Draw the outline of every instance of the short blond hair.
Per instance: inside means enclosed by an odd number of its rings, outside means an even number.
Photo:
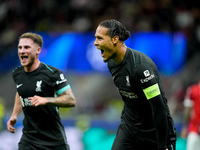
[[[43,40],[42,36],[41,36],[38,34],[30,32],[29,32],[22,34],[19,38],[20,41],[22,38],[29,38],[33,40],[34,42],[35,43],[39,45],[41,48],[43,45]]]

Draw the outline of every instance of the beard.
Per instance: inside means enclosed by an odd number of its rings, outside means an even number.
[[[36,57],[30,57],[25,61],[27,62],[23,62],[21,59],[21,65],[24,67],[31,67],[34,63],[36,59],[34,58]]]

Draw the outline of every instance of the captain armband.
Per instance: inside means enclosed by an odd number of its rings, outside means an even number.
[[[157,83],[145,89],[143,89],[143,91],[147,99],[148,100],[157,96],[160,95],[160,90],[158,84]]]

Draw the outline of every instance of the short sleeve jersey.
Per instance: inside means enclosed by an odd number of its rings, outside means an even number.
[[[143,53],[138,51],[127,48],[127,50],[123,60],[118,66],[113,60],[108,60],[108,67],[112,75],[115,84],[124,102],[124,107],[121,116],[121,124],[125,126],[125,127],[129,133],[131,132],[133,136],[136,136],[142,140],[150,140],[157,143],[160,149],[165,148],[167,140],[168,132],[168,116],[171,118],[167,104],[167,100],[166,100],[156,66],[150,58]]]
[[[192,111],[190,121],[189,128],[189,132],[192,131],[198,133],[200,133],[200,86],[199,84],[195,84],[193,85],[192,85],[187,89],[184,102],[184,106],[187,107],[191,107],[192,109]]]
[[[37,144],[48,145],[62,145],[67,142],[65,133],[63,125],[62,125],[58,110],[58,107],[50,105],[39,106],[37,107],[33,107],[28,97],[31,97],[35,95],[43,97],[53,97],[60,94],[70,88],[70,86],[68,83],[61,70],[45,64],[41,62],[39,67],[35,71],[31,72],[25,72],[22,66],[19,67],[13,71],[13,78],[16,85],[17,91],[19,94],[23,109],[24,116],[23,123],[24,127],[23,130],[23,134],[21,140],[29,141]]]

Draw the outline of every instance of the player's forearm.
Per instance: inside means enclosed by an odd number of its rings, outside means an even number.
[[[189,107],[185,107],[184,112],[184,120],[183,124],[186,128],[187,127],[189,123],[190,117],[191,108]]]
[[[161,98],[161,95],[158,96],[150,100],[150,102],[152,109],[152,113],[153,121],[155,126],[157,137],[158,148],[159,150],[162,149],[166,148],[167,144],[168,127],[167,114],[165,106]]]
[[[18,93],[16,93],[15,100],[15,102],[12,115],[14,117],[18,117],[18,116],[22,110],[22,106]]]
[[[22,110],[22,106],[20,105],[15,105],[13,111],[12,116],[18,117],[18,116]]]
[[[73,97],[65,96],[61,96],[59,97],[51,98],[47,98],[48,104],[53,105],[59,106],[62,107],[74,107],[76,104],[75,99],[71,98]]]
[[[70,88],[69,90],[68,90],[63,93],[58,97],[51,97],[47,98],[48,104],[54,105],[62,107],[74,107],[76,104],[75,98]]]

